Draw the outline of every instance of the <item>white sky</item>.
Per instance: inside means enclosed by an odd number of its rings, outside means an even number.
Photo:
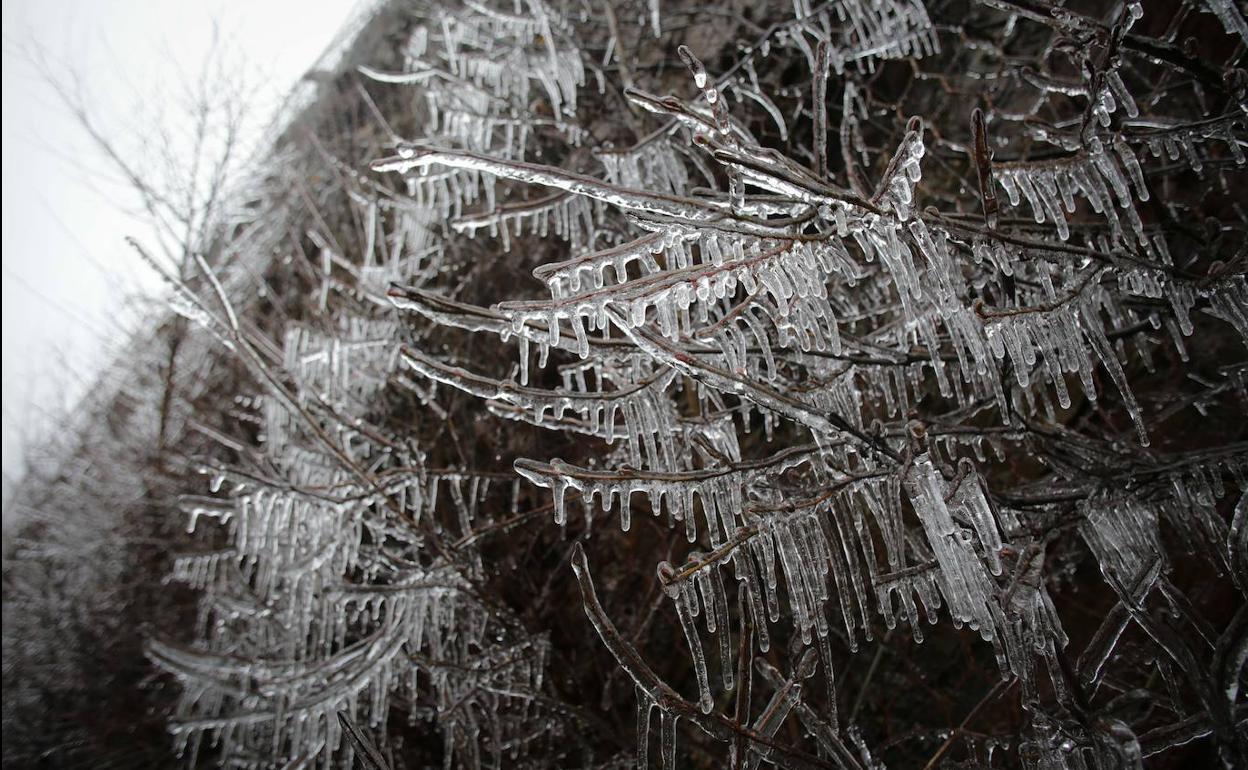
[[[125,122],[149,110],[181,66],[194,73],[208,48],[215,19],[229,44],[244,58],[250,77],[267,85],[255,108],[267,117],[304,72],[310,68],[356,9],[357,0],[3,0],[3,275],[3,464],[5,499],[12,476],[21,471],[21,444],[47,428],[51,415],[67,411],[110,355],[110,348],[140,319],[144,304],[136,299],[159,286],[124,243],[127,234],[143,238],[148,228],[123,210],[131,201],[115,177],[103,176],[109,165],[39,79],[23,51],[32,40],[70,70],[81,73],[95,114],[124,137]]]

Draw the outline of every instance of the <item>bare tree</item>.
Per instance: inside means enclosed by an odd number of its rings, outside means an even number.
[[[81,362],[62,362],[64,375],[89,376],[81,401],[66,413],[39,420],[22,452],[26,471],[5,503],[16,524],[6,528],[4,549],[5,645],[5,764],[64,766],[93,763],[102,758],[125,765],[161,765],[169,760],[159,715],[167,707],[160,693],[140,693],[140,683],[151,673],[142,656],[142,627],[159,614],[175,619],[187,601],[151,578],[169,569],[169,553],[182,529],[165,515],[163,500],[172,494],[171,479],[184,475],[184,456],[169,447],[191,447],[187,421],[203,366],[184,364],[184,356],[203,359],[205,348],[185,319],[151,303],[157,310],[137,332],[116,325],[101,332],[100,344],[113,347],[117,359],[100,373],[80,373]],[[27,61],[82,131],[104,168],[94,168],[87,152],[73,158],[84,177],[102,180],[101,195],[134,214],[155,261],[183,281],[197,281],[197,260],[221,258],[213,239],[227,227],[244,167],[252,90],[242,76],[247,73],[224,37],[215,34],[197,72],[178,72],[170,93],[144,92],[143,108],[121,123],[97,106],[82,73],[65,68],[34,40],[26,42]]]

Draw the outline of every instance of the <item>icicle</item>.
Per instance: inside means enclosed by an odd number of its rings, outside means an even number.
[[[819,660],[814,649],[807,648],[795,666],[792,677],[784,682],[776,691],[752,726],[754,731],[768,738],[774,737],[792,709],[800,700],[802,682],[813,674]],[[752,746],[745,763],[745,769],[756,770],[762,760],[771,756],[771,748]],[[761,656],[755,662],[763,676],[772,681],[780,680],[779,674],[773,669],[769,671],[770,665]]]
[[[693,658],[699,693],[699,706],[703,713],[709,714],[714,709],[714,702],[709,685],[705,656],[696,625],[693,619],[698,611],[697,599],[693,587],[686,582],[677,582],[676,572],[668,562],[664,561],[658,565],[658,577],[665,593],[673,600]]]
[[[660,718],[661,744],[661,767],[665,770],[677,770],[676,761],[676,730],[677,716],[667,711],[661,711]]]
[[[648,757],[648,744],[651,713],[654,708],[654,703],[650,700],[649,696],[642,688],[638,687],[636,694],[638,702],[637,711],[637,740],[636,765],[639,770],[648,770],[649,766]]]

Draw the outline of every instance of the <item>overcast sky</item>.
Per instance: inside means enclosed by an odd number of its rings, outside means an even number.
[[[144,305],[133,298],[151,294],[158,284],[124,244],[124,236],[148,234],[142,222],[123,210],[131,202],[104,159],[39,78],[25,53],[32,41],[57,61],[62,73],[79,72],[94,111],[107,129],[124,132],[128,120],[150,113],[181,67],[194,72],[209,48],[214,21],[254,79],[264,78],[256,109],[267,114],[315,62],[343,26],[366,3],[355,0],[203,0],[175,2],[156,0],[3,0],[3,467],[6,492],[13,475],[21,470],[21,442],[39,434],[51,417],[71,406],[129,328],[139,321]]]

